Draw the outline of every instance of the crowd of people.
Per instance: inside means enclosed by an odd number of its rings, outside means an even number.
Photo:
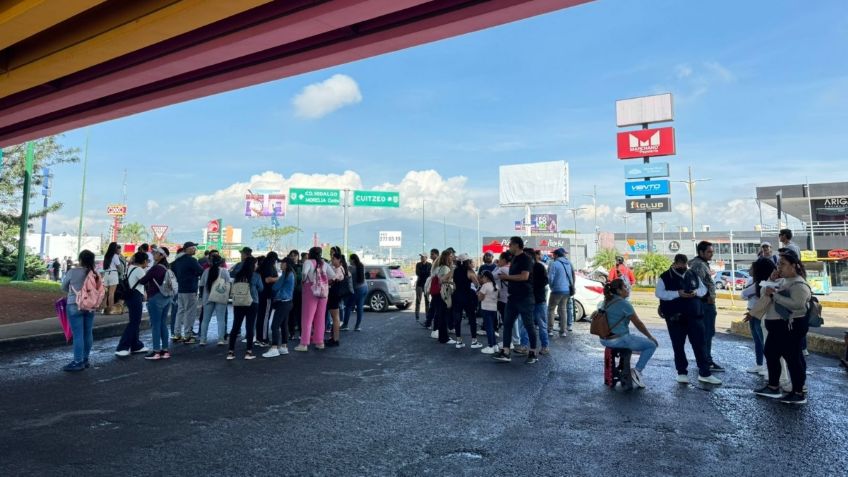
[[[367,289],[362,262],[355,253],[346,258],[338,247],[332,247],[328,261],[317,246],[302,254],[295,249],[281,259],[275,251],[254,258],[251,248],[242,248],[240,261],[230,269],[217,251],[207,251],[200,260],[195,259],[197,244],[186,241],[169,263],[170,251],[164,247],[143,247],[124,266],[116,243],[110,244],[98,274],[91,251],[81,252],[78,266],[66,272],[61,286],[68,292],[69,316],[75,336],[74,360],[64,369],[75,372],[87,368],[94,310],[77,307],[75,297],[86,290],[88,274],[94,275],[103,292],[103,309],[113,307],[118,289],[129,312],[129,323],[115,351],[121,357],[143,352],[148,360],[170,359],[171,343],[206,345],[212,316],[217,320],[217,346],[228,346],[226,360],[236,359],[236,347],[244,325],[245,360],[255,360],[254,347],[269,348],[262,356],[270,359],[289,353],[288,341],[296,341],[295,352],[339,346],[354,308],[357,314],[354,330],[360,332]],[[415,318],[440,344],[475,349],[501,363],[511,362],[514,355],[526,356],[527,365],[550,353],[550,338],[567,336],[574,323],[575,270],[562,247],[547,257],[541,251],[525,248],[522,237],[511,237],[508,250],[496,257],[487,252],[478,268],[467,254],[458,254],[451,248],[421,256],[416,266]],[[747,371],[767,377],[767,384],[754,393],[797,405],[807,402],[805,347],[811,292],[800,257],[792,246],[779,248],[776,262],[763,243],[764,254],[751,267],[752,283],[742,292],[750,307],[744,319],[749,322],[754,341],[756,365]],[[697,244],[695,259],[676,254],[671,267],[658,278],[655,291],[672,346],[678,383],[689,383],[686,339],[695,355],[699,381],[716,386],[723,382],[714,375],[726,370],[715,361],[712,351],[716,317],[716,291],[709,264],[713,255],[713,244],[703,241]],[[610,334],[599,338],[604,347],[629,349],[640,356],[632,371],[633,383],[646,388],[643,372],[659,344],[628,302],[635,277],[618,259],[605,286],[599,315],[607,320]],[[150,316],[152,349],[148,349],[138,337],[144,300]],[[478,317],[482,319],[484,342],[478,341]],[[228,328],[228,304],[231,300],[234,317]],[[630,323],[644,336],[631,334]],[[468,322],[467,339],[463,335],[463,323]]]

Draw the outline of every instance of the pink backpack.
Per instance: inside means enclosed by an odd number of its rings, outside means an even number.
[[[312,260],[315,267],[315,277],[311,284],[311,290],[314,297],[319,298],[327,298],[329,293],[329,280],[323,266],[319,266],[316,260]]]
[[[98,308],[105,295],[105,288],[98,274],[89,271],[80,290],[73,290],[76,296],[76,305],[80,311],[93,311]]]

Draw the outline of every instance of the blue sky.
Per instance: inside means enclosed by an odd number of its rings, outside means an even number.
[[[238,217],[245,188],[307,186],[400,189],[404,206],[400,211],[355,210],[352,222],[410,215],[425,197],[433,214],[455,224],[469,224],[479,209],[487,230],[507,232],[521,211],[497,208],[497,165],[566,159],[571,167],[571,206],[592,204],[585,196],[597,184],[601,229],[623,230],[623,165],[615,156],[615,99],[667,92],[674,94],[678,156],[670,157],[672,179],[683,179],[690,164],[698,178],[713,179],[698,186],[696,200],[697,222],[718,229],[750,230],[757,220],[753,189],[758,185],[846,180],[848,137],[843,131],[848,115],[848,8],[843,0],[710,2],[600,0],[589,4],[436,43],[140,114],[87,128],[90,139],[86,229],[95,234],[106,229],[105,205],[121,200],[123,169],[128,169],[129,221],[169,224],[177,237],[194,237],[209,218],[222,214],[227,222],[248,227],[259,223]],[[66,166],[57,170],[55,198],[66,203],[50,232],[75,231],[82,167]],[[688,225],[688,196],[682,184],[672,186],[673,213],[655,215],[655,222]],[[303,218],[304,229],[341,224],[339,211],[319,208]],[[346,76],[339,86],[310,94],[303,113],[292,101],[307,88],[336,76]],[[67,132],[64,143],[83,147],[87,130]],[[344,103],[341,107],[314,119],[316,107]],[[583,211],[577,228],[589,231],[591,213]],[[563,209],[539,208],[538,212],[558,212],[565,218]]]

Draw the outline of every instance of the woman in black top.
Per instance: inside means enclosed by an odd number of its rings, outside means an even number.
[[[268,334],[267,331],[269,327],[271,313],[273,309],[272,305],[273,295],[272,286],[278,277],[279,273],[277,268],[279,260],[278,254],[272,251],[267,254],[262,261],[261,266],[258,266],[259,273],[263,283],[263,288],[260,293],[258,310],[255,327],[255,340],[257,346],[264,347],[269,346]]]
[[[364,311],[363,309],[368,290],[365,280],[365,274],[364,267],[357,254],[351,254],[348,270],[353,282],[354,293],[346,298],[344,305],[342,330],[348,330],[348,322],[354,305],[356,306],[357,316],[354,331],[361,331],[361,323]]]
[[[447,342],[455,345],[457,349],[465,347],[461,337],[462,315],[464,311],[469,323],[471,338],[471,349],[483,348],[477,340],[477,330],[476,313],[478,301],[475,290],[471,288],[472,283],[479,288],[479,280],[471,265],[471,260],[467,254],[461,254],[458,260],[459,264],[454,273],[453,278],[456,288],[452,296],[452,311],[453,323],[456,335],[455,339]]]

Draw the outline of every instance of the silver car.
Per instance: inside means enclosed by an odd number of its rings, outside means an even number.
[[[391,265],[383,265],[373,266],[365,265],[365,280],[368,287],[368,293],[366,297],[366,305],[374,312],[386,312],[390,306],[394,306],[400,310],[405,310],[412,304],[415,298],[415,291],[400,266]]]

